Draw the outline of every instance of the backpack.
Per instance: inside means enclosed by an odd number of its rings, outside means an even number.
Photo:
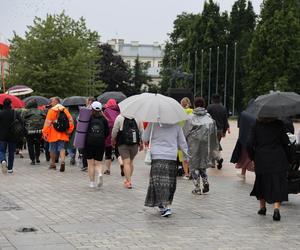
[[[12,123],[11,122],[10,130],[10,134],[11,138],[15,141],[23,137],[24,135],[24,128],[22,122],[17,118],[16,113],[17,112],[13,111],[14,113],[13,117],[14,119]]]
[[[92,117],[90,121],[89,127],[87,132],[86,143],[87,146],[101,146],[105,144],[105,130],[104,121],[101,119]]]
[[[43,129],[44,121],[45,119],[41,111],[39,110],[30,110],[28,113],[28,115],[25,115],[25,125],[26,129],[28,132],[33,131],[39,131]]]
[[[130,145],[139,144],[140,142],[140,136],[138,126],[135,120],[136,119],[130,119],[125,117],[124,120],[123,126],[123,130],[118,132],[118,144],[120,145],[124,144],[126,145]]]
[[[65,110],[59,110],[59,115],[58,113],[57,121],[54,123],[53,124],[54,129],[55,129],[59,132],[66,132],[69,128],[70,124],[69,126],[69,120],[65,112],[63,111]]]

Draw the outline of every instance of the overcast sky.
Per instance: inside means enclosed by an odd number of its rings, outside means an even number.
[[[194,13],[202,12],[204,0],[84,0],[0,0],[0,40],[12,38],[13,31],[16,31],[18,35],[24,35],[24,31],[27,30],[27,25],[32,25],[34,16],[45,18],[47,13],[54,14],[65,10],[65,13],[75,19],[83,16],[86,20],[88,28],[98,31],[101,37],[101,41],[105,42],[109,39],[114,38],[123,38],[126,42],[135,41],[139,41],[142,43],[150,43],[157,41],[161,43],[168,39],[167,34],[172,31],[173,23],[177,15],[183,12]],[[221,11],[227,10],[229,13],[235,0],[218,0]],[[261,4],[263,0],[252,0],[253,5],[256,13],[259,13]]]

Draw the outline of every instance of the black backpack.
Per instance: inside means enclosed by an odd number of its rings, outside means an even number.
[[[138,126],[135,120],[136,119],[130,119],[125,117],[124,120],[123,126],[123,130],[118,132],[118,144],[121,145],[130,145],[139,144],[140,142],[140,136]]]
[[[66,132],[69,128],[70,124],[69,126],[69,120],[65,112],[63,111],[65,110],[60,110],[58,116],[57,120],[54,124],[53,122],[53,126],[57,131],[62,132]]]
[[[16,141],[23,137],[25,133],[24,127],[21,120],[20,121],[16,114],[16,111],[13,111],[13,122],[11,124],[10,129],[10,133],[9,133],[11,137],[14,141]]]
[[[105,144],[105,129],[104,122],[102,119],[96,118],[91,118],[87,134],[86,141],[86,145],[89,146],[101,146]]]

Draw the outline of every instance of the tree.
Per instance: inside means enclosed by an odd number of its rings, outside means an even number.
[[[129,67],[123,60],[120,55],[115,55],[113,50],[109,44],[103,44],[99,46],[99,54],[102,56],[98,62],[98,67],[100,68],[99,73],[96,78],[102,81],[106,84],[105,91],[120,91],[125,94],[129,94],[128,91],[130,87],[131,72]]]
[[[147,75],[147,69],[148,69],[150,65],[146,63],[142,63],[139,59],[139,56],[137,56],[137,57],[135,60],[135,64],[132,70],[132,81],[131,79],[133,90],[132,88],[133,93],[131,94],[138,94],[142,91],[142,87],[147,88],[148,85],[151,80],[151,77]]]
[[[243,104],[243,99],[245,95],[244,90],[242,87],[242,83],[244,82],[246,74],[245,69],[245,59],[252,39],[256,24],[256,15],[253,9],[252,2],[245,0],[237,0],[234,4],[231,11],[230,16],[229,37],[228,41],[229,47],[229,74],[228,78],[229,82],[233,82],[233,81],[234,43],[237,42],[236,75],[236,99],[235,106],[238,111],[242,111],[244,107]],[[232,86],[230,84],[229,93],[233,92]]]
[[[25,34],[25,38],[20,37],[15,32],[11,44],[11,48],[9,61],[10,63],[10,73],[9,84],[25,84],[33,88],[36,94],[47,96],[53,96],[57,95],[61,97],[76,95],[88,94],[91,87],[94,91],[98,91],[104,86],[101,82],[93,81],[97,69],[95,62],[99,55],[97,50],[97,46],[99,39],[99,35],[95,32],[88,29],[83,18],[76,21],[67,16],[64,12],[58,15],[48,15],[44,21],[36,16],[32,26],[28,26],[28,30]]]
[[[247,78],[244,83],[246,91],[246,100],[259,95],[264,94],[271,90],[292,91],[300,92],[300,8],[299,0],[268,0],[264,1],[260,19],[256,30],[248,53],[246,70]]]

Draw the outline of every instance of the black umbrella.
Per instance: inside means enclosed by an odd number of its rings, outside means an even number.
[[[115,99],[118,104],[120,102],[127,98],[122,92],[113,91],[111,92],[106,92],[101,95],[97,97],[97,100],[102,104],[106,104],[109,99]]]
[[[62,105],[65,106],[82,106],[86,104],[86,97],[80,96],[71,96],[73,97],[68,97],[63,100]]]
[[[300,114],[300,95],[297,94],[293,92],[274,92],[269,94],[260,96],[254,101],[254,114],[258,116],[259,117],[285,117]]]
[[[50,101],[48,98],[41,96],[30,96],[25,98],[24,97],[23,102],[26,104],[33,100],[36,100],[39,107],[40,106],[47,105],[51,102]]]

